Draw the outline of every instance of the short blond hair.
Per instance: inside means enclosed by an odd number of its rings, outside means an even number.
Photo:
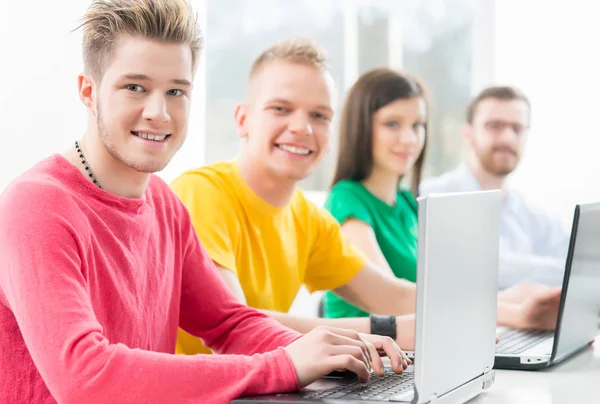
[[[261,53],[253,63],[250,72],[250,79],[265,65],[272,61],[285,61],[293,63],[304,64],[313,66],[319,69],[331,72],[326,51],[315,42],[308,38],[297,37],[285,40],[276,43]]]
[[[82,20],[78,28],[83,27],[83,47],[84,69],[96,78],[101,78],[107,62],[120,35],[125,34],[137,37],[141,37],[162,42],[184,44],[189,45],[192,53],[192,68],[194,72],[202,49],[203,41],[197,18],[187,0],[93,0]]]

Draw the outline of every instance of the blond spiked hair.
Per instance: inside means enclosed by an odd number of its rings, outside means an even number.
[[[293,63],[304,64],[316,67],[322,70],[331,71],[328,61],[328,56],[324,49],[308,38],[297,37],[278,42],[261,53],[252,65],[250,73],[250,79],[267,63],[273,61],[285,61]]]
[[[83,54],[85,70],[95,78],[100,79],[118,38],[124,34],[167,43],[173,43],[189,45],[192,53],[192,68],[195,73],[203,42],[197,18],[187,0],[92,0],[91,4],[83,17],[79,28],[83,27]]]

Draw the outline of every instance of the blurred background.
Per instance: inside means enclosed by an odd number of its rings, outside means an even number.
[[[582,0],[543,2],[531,0],[263,0],[193,0],[206,36],[206,44],[195,84],[189,136],[181,151],[160,175],[168,181],[186,169],[236,156],[240,144],[234,129],[233,114],[236,103],[241,100],[251,62],[262,50],[276,41],[296,35],[312,37],[327,48],[338,84],[340,103],[348,88],[363,71],[380,66],[406,69],[426,82],[432,97],[431,125],[425,176],[436,175],[455,167],[463,157],[464,149],[460,133],[466,106],[471,96],[487,85],[504,84],[518,86],[530,97],[532,104],[532,127],[524,159],[510,181],[532,201],[559,216],[568,228],[575,203],[600,199],[598,140],[596,112],[600,90],[600,59],[594,50],[600,34],[599,3]],[[72,32],[89,3],[85,0],[63,0],[59,3],[36,0],[22,2],[0,0],[0,128],[2,135],[0,150],[0,191],[16,176],[42,158],[69,148],[85,129],[86,113],[77,96],[76,77],[82,67],[80,46],[81,31]],[[334,147],[318,171],[301,184],[318,201],[330,183],[337,147]]]

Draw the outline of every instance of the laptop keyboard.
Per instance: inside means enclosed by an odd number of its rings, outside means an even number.
[[[411,367],[399,375],[395,374],[391,369],[386,369],[383,377],[372,375],[369,383],[363,384],[357,381],[353,383],[322,391],[316,391],[306,392],[301,394],[302,398],[318,399],[323,398],[332,399],[355,400],[366,400],[400,402],[411,402],[413,397],[414,375]]]
[[[538,330],[522,330],[508,329],[502,331],[497,335],[500,340],[496,347],[496,354],[512,355],[519,354],[548,339],[553,337],[554,333],[552,331]]]

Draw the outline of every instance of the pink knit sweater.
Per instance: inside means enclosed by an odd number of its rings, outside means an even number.
[[[187,211],[163,181],[153,175],[142,199],[128,199],[116,196],[96,187],[62,156],[56,155],[41,162],[15,180],[0,197],[0,403],[224,403],[238,396],[295,390],[299,386],[293,365],[282,347],[300,337],[269,318],[241,304],[231,295],[196,237]],[[199,337],[219,355],[182,356],[173,354],[178,326]]]

